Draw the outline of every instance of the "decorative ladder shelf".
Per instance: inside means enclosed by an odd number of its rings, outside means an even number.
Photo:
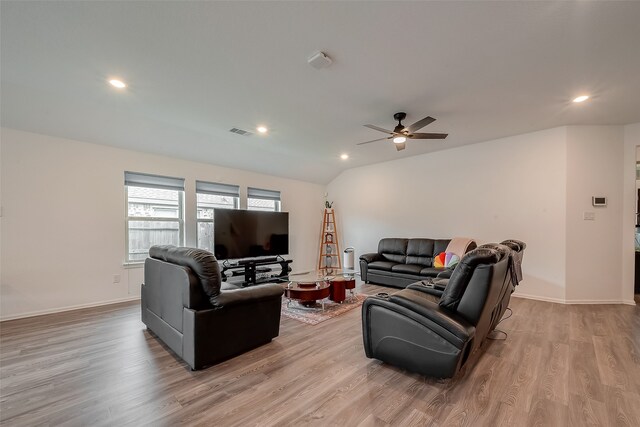
[[[324,211],[320,242],[319,258],[318,265],[318,270],[323,271],[337,269],[341,269],[341,260],[339,246],[339,240],[335,218],[335,214],[333,208],[325,208]]]

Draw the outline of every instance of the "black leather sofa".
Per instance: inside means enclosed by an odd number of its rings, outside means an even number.
[[[466,254],[455,268],[449,279],[437,279],[446,286],[442,291],[433,286],[433,280],[427,280],[410,285],[405,289],[386,297],[371,296],[365,300],[362,310],[363,337],[366,356],[428,376],[443,378],[453,377],[480,346],[488,334],[496,327],[508,305],[510,296],[521,277],[518,271],[524,243],[519,252],[505,245],[490,244],[473,250]]]
[[[213,254],[204,250],[171,246],[153,246],[145,262],[144,281],[141,294],[142,320],[147,327],[194,370],[216,363],[269,342],[279,334],[281,303],[284,288],[277,284],[267,284],[245,288],[223,285],[219,265]]]
[[[384,238],[379,241],[377,252],[360,255],[360,271],[362,280],[366,283],[371,283],[403,288],[422,279],[433,278],[442,273],[443,269],[433,268],[433,258],[447,249],[450,239],[406,238]],[[474,242],[467,250],[473,250],[476,246]]]

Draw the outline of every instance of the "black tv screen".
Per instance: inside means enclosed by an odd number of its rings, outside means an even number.
[[[287,212],[272,212],[226,209],[214,209],[214,254],[219,260],[281,255],[289,254],[289,225]]]

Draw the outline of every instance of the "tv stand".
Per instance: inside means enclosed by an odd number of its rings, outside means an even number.
[[[275,255],[274,257],[270,257],[254,259],[242,259],[237,261],[238,266],[239,265],[243,265],[250,264],[258,262],[266,262],[273,263],[280,260]]]
[[[222,280],[227,281],[226,271],[232,271],[233,275],[239,275],[244,274],[244,280],[242,283],[242,287],[250,286],[271,281],[275,278],[285,279],[291,270],[289,266],[294,260],[287,260],[281,257],[269,257],[271,258],[241,260],[234,264],[230,264],[225,261],[222,264]],[[279,265],[281,270],[277,275],[263,279],[256,279],[256,273],[262,271],[266,265]]]

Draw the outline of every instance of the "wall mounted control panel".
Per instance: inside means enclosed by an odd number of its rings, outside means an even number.
[[[595,207],[603,207],[607,206],[607,198],[603,196],[593,196],[592,199],[592,205]]]

